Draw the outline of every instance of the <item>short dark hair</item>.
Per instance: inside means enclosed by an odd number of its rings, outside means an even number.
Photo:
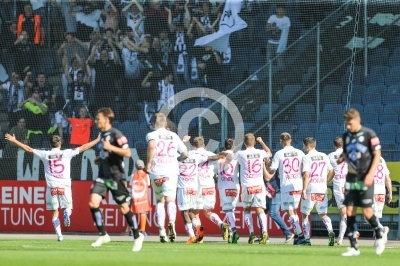
[[[333,142],[334,146],[334,147],[339,148],[343,147],[343,141],[342,137],[336,137]]]
[[[114,29],[109,27],[110,28],[106,28],[105,32],[110,31],[113,33],[114,33]]]
[[[77,75],[80,74],[86,75],[84,74],[86,73],[82,70],[78,70]]]
[[[291,140],[291,135],[287,132],[283,132],[282,134],[281,132],[280,139],[280,140],[286,142]]]
[[[98,111],[99,114],[100,112],[103,116],[108,118],[111,125],[112,122],[113,124],[114,118],[115,120],[115,115],[112,109],[108,107],[103,107],[105,108],[100,108]]]
[[[62,145],[62,138],[58,135],[52,135],[50,138],[50,146],[53,148],[57,148],[61,143]]]
[[[307,137],[303,139],[303,143],[305,146],[309,146],[313,148],[317,147],[316,146],[316,140],[312,137]]]
[[[277,4],[276,9],[283,8],[281,9],[285,9],[285,5],[281,4]]]
[[[351,108],[347,110],[343,115],[344,122],[345,121],[349,121],[355,118],[360,118],[360,114],[359,111],[353,108]]]
[[[225,141],[224,146],[225,150],[232,150],[232,149],[234,146],[235,142],[233,138],[226,138]]]

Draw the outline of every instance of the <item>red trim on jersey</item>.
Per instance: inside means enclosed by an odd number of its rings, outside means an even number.
[[[378,137],[372,137],[370,141],[372,146],[375,146],[380,144],[380,141]]]
[[[125,136],[121,136],[121,137],[117,139],[117,141],[118,145],[123,146],[123,145],[128,143],[128,141],[126,137]]]

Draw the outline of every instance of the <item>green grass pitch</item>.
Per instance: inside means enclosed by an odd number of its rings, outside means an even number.
[[[0,265],[4,266],[13,265],[33,266],[60,265],[76,266],[81,265],[158,265],[162,266],[171,265],[205,266],[212,265],[240,265],[244,266],[253,265],[304,265],[309,266],[316,265],[320,266],[339,265],[377,265],[384,266],[399,265],[399,248],[387,248],[382,256],[376,256],[373,247],[360,247],[361,256],[346,258],[339,255],[347,249],[343,247],[314,246],[308,247],[288,245],[260,245],[256,244],[252,245],[244,244],[233,245],[224,243],[209,243],[188,245],[184,243],[167,243],[145,242],[142,251],[135,253],[131,251],[132,242],[111,242],[95,249],[90,247],[91,241],[68,240],[60,243],[53,240],[30,240],[0,239]]]

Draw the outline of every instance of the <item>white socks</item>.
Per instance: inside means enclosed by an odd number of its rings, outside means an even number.
[[[327,216],[326,215],[323,219],[323,222],[325,226],[328,231],[329,232],[333,231],[332,226],[331,219]]]
[[[310,239],[310,225],[308,217],[306,217],[303,221],[303,232],[305,239]]]
[[[185,224],[185,228],[187,233],[188,233],[189,237],[191,237],[195,236],[192,223],[187,223],[189,224]]]
[[[61,236],[62,235],[61,232],[60,221],[58,217],[52,217],[52,222],[57,235],[57,236]]]
[[[259,225],[260,223],[262,233],[267,232],[267,218],[265,213],[263,211],[262,213],[258,213]]]
[[[251,213],[245,213],[245,223],[247,226],[250,234],[253,233],[254,233],[253,221]]]
[[[223,222],[217,214],[213,213],[210,216],[210,220],[215,224],[220,227],[223,223]]]
[[[344,215],[343,220],[341,220],[340,224],[339,237],[338,237],[339,239],[343,239],[347,228],[347,217],[348,216]]]
[[[192,221],[193,227],[195,228],[199,225],[201,225],[201,223],[200,219],[196,218],[193,218]]]
[[[295,234],[298,235],[300,235],[302,232],[299,222],[299,218],[298,215],[294,214],[289,216],[289,221],[292,226],[293,229]]]
[[[235,216],[233,211],[230,211],[226,213],[227,219],[227,220],[229,226],[232,230],[236,230],[235,220]]]
[[[157,219],[156,219],[160,232],[160,234],[164,234],[165,232],[165,221],[166,215],[164,205],[164,203],[157,203],[156,206],[156,215]]]
[[[379,228],[383,231],[384,231],[384,228],[382,224],[380,223],[379,218],[376,218],[377,223]]]
[[[176,219],[176,214],[177,210],[175,202],[167,202],[167,210],[169,221],[170,222],[171,222],[175,223]]]

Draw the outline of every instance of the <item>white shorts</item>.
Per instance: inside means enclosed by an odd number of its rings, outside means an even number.
[[[177,200],[178,210],[180,211],[184,211],[192,209],[196,209],[197,205],[196,206],[197,198],[197,187],[196,189],[192,188],[178,188],[177,191]]]
[[[307,199],[301,201],[301,212],[306,215],[309,215],[315,206],[318,214],[326,214],[328,210],[328,197],[326,193],[325,194],[321,193],[307,193]]]
[[[56,210],[60,208],[65,209],[65,208],[70,209],[72,209],[72,192],[71,187],[59,188],[51,188],[47,187],[46,190],[46,210]]]
[[[343,190],[335,189],[334,188],[333,192],[338,209],[340,209],[346,206],[343,204],[344,198],[344,188],[343,186]]]
[[[163,176],[158,176],[151,174],[149,176],[151,180],[151,184],[157,200],[159,200],[163,197],[167,197],[176,198],[176,195],[178,178],[177,176],[173,177]]]
[[[293,191],[281,193],[281,210],[284,211],[293,210],[297,210],[298,207],[300,202],[301,196],[302,191],[300,190],[298,191]]]
[[[375,194],[374,197],[374,202],[372,207],[374,212],[374,215],[378,218],[382,218],[382,214],[385,203],[385,195],[383,194]]]
[[[241,200],[242,200],[244,208],[253,207],[266,209],[266,195],[265,186],[263,185],[257,185],[255,186],[249,186],[251,187],[242,186]]]
[[[231,188],[219,189],[219,191],[220,203],[223,211],[235,210],[239,198],[240,188],[239,183],[236,188]]]
[[[216,194],[215,187],[201,187],[197,192],[196,205],[196,209],[209,210],[215,209],[214,208],[216,201]]]

